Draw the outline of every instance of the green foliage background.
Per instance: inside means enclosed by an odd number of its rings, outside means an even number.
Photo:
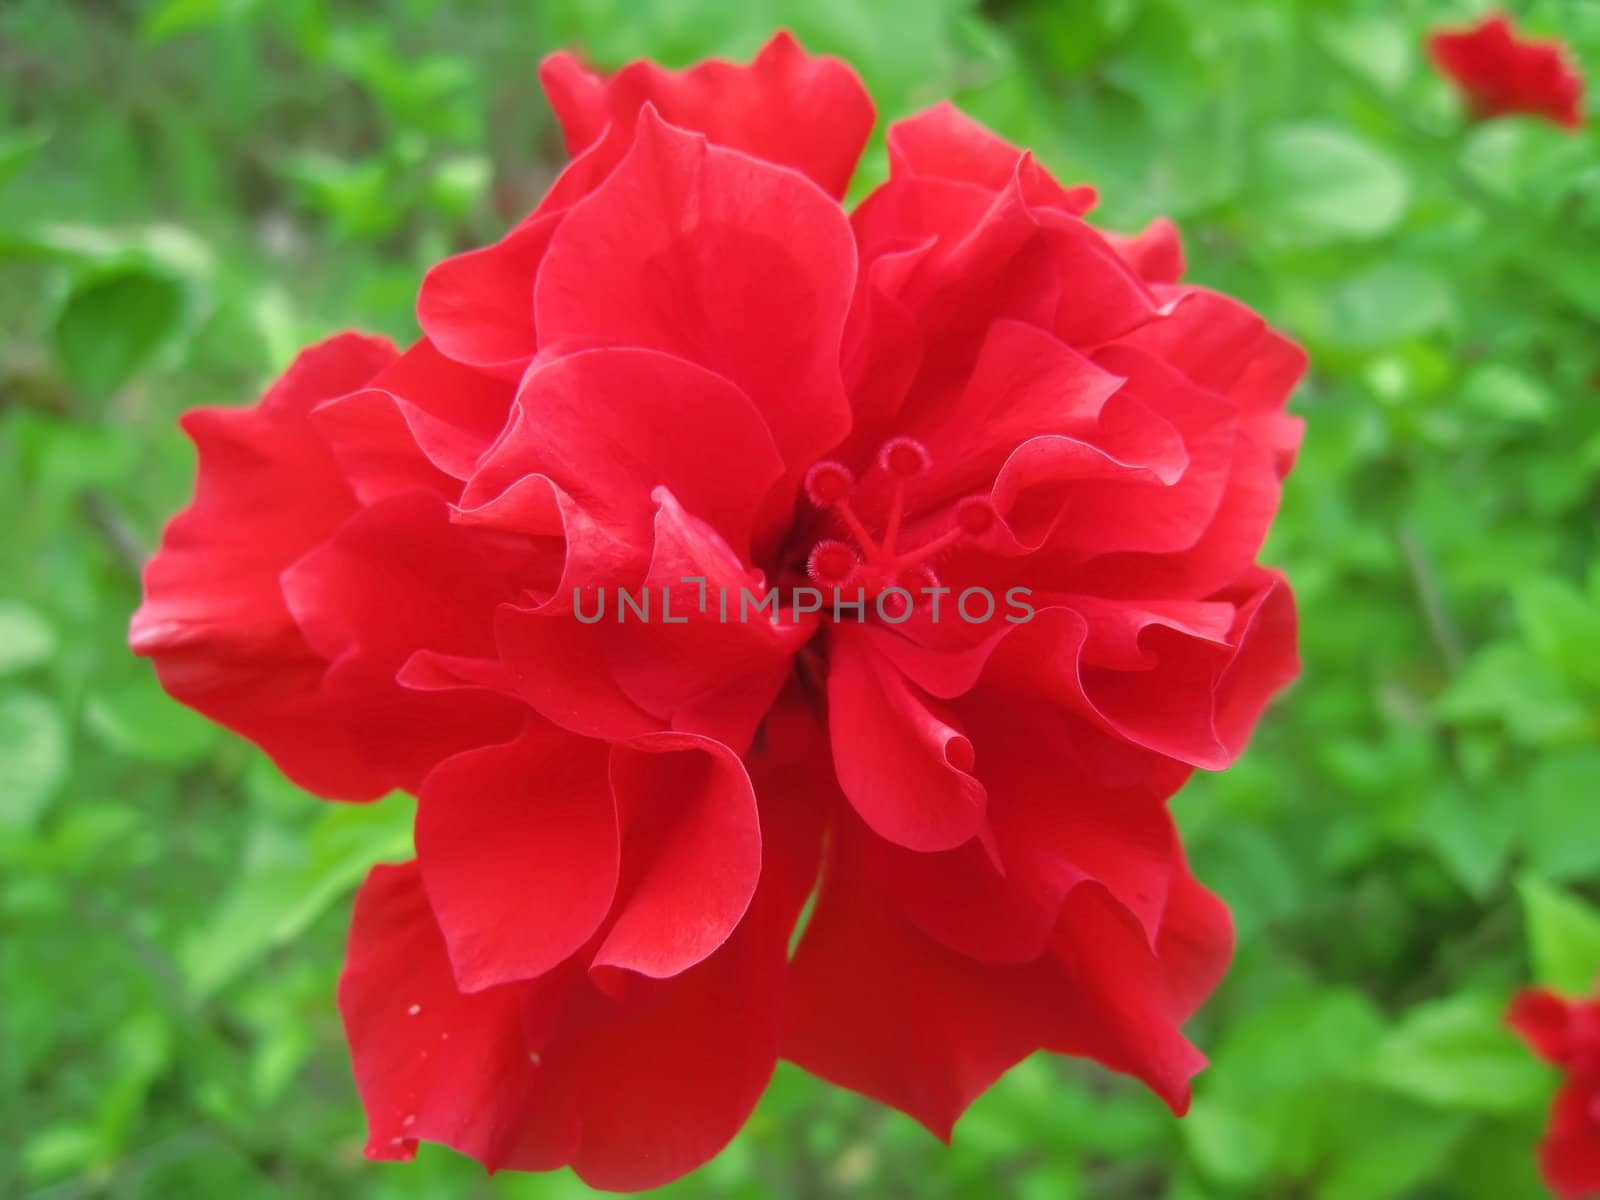
[[[473,1164],[430,1148],[410,1167],[370,1165],[332,1001],[350,892],[370,862],[409,853],[408,802],[336,809],[296,792],[255,751],[168,702],[123,643],[140,559],[189,490],[193,460],[174,418],[190,405],[248,402],[300,344],[351,323],[407,339],[420,271],[443,254],[491,239],[538,196],[560,159],[534,68],[548,48],[579,44],[604,66],[643,54],[677,64],[714,52],[746,57],[778,23],[857,64],[889,118],[947,96],[1105,198],[1098,220],[1124,230],[1165,212],[1184,226],[1193,278],[1240,294],[1307,343],[1316,366],[1296,402],[1310,430],[1268,557],[1290,569],[1302,605],[1305,674],[1230,774],[1200,779],[1175,803],[1200,872],[1234,907],[1241,938],[1236,968],[1193,1032],[1214,1059],[1182,1124],[1140,1089],[1083,1064],[1030,1060],[973,1108],[947,1151],[910,1122],[783,1068],[746,1132],[711,1166],[670,1190],[683,1197],[833,1196],[1509,1200],[1540,1195],[1531,1156],[1554,1080],[1499,1025],[1509,992],[1531,978],[1581,991],[1600,967],[1600,335],[1600,160],[1595,139],[1524,120],[1470,127],[1421,54],[1422,32],[1477,5],[1424,0],[552,0],[537,5],[433,0],[0,0],[0,1195],[38,1198],[568,1196],[585,1192],[571,1176],[485,1178]],[[1544,0],[1511,6],[1532,29],[1564,36],[1600,77],[1600,3]],[[883,171],[875,148],[860,189]]]

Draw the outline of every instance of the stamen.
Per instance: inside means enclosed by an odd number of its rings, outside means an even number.
[[[987,533],[994,525],[997,519],[997,515],[989,498],[985,496],[969,496],[957,503],[956,510],[957,525],[967,534],[976,537]]]
[[[884,554],[893,556],[905,512],[906,482],[927,472],[931,465],[931,456],[923,444],[910,437],[897,437],[889,440],[881,447],[878,456],[879,465],[895,480],[883,539]]]
[[[814,464],[806,474],[803,485],[808,497],[815,506],[826,509],[848,498],[855,488],[855,477],[846,466],[831,460],[823,460]]]
[[[813,582],[826,588],[860,583],[876,597],[889,587],[901,587],[915,595],[918,588],[941,586],[930,562],[953,544],[981,539],[991,531],[999,519],[987,495],[968,496],[955,504],[951,526],[921,546],[902,551],[898,544],[908,509],[908,483],[931,468],[931,456],[921,441],[901,436],[885,442],[875,460],[889,478],[890,494],[881,540],[865,527],[850,502],[856,491],[856,478],[844,464],[831,460],[818,461],[807,473],[803,485],[811,503],[834,513],[856,543],[830,538],[817,542],[808,557],[805,571]],[[907,606],[901,598],[896,611]]]
[[[909,479],[925,473],[930,468],[932,461],[931,456],[925,446],[915,439],[907,437],[895,437],[884,443],[879,452],[878,462],[888,473],[903,479]]]
[[[935,557],[944,550],[968,537],[968,533],[958,524],[929,542],[913,550],[897,555],[894,565],[898,570],[920,565]]]
[[[896,478],[882,542],[883,553],[888,556],[894,556],[905,509],[905,485],[903,480]]]
[[[803,485],[809,499],[818,507],[831,510],[836,513],[869,556],[877,555],[880,551],[877,543],[850,506],[849,499],[855,488],[855,477],[845,465],[832,460],[822,460],[813,465],[806,474]]]
[[[883,604],[886,615],[891,619],[903,619],[910,616],[915,606],[915,600],[912,596],[901,594],[883,596],[877,602]]]
[[[841,586],[849,582],[860,566],[860,560],[854,548],[841,541],[829,539],[820,542],[814,547],[808,558],[806,570],[813,582],[821,586]]]

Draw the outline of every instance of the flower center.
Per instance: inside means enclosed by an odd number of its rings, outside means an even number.
[[[929,471],[933,460],[922,443],[909,437],[896,437],[883,444],[875,459],[890,481],[889,506],[880,532],[867,527],[853,503],[859,489],[851,469],[834,460],[819,461],[810,468],[804,480],[805,493],[814,505],[835,515],[850,540],[828,537],[815,543],[806,561],[806,573],[815,585],[827,589],[861,588],[869,599],[898,586],[916,597],[920,588],[940,586],[931,562],[954,544],[978,542],[994,527],[997,517],[987,496],[968,496],[954,504],[951,525],[947,530],[916,546],[901,546],[909,485]]]

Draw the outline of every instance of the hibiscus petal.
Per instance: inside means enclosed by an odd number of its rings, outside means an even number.
[[[985,797],[983,785],[970,773],[974,763],[971,743],[950,718],[940,713],[933,700],[917,693],[898,670],[880,656],[859,632],[834,626],[828,678],[829,726],[834,759],[842,789],[864,821],[880,836],[909,849],[929,852],[954,848],[980,832],[984,825]]]
[[[1589,1200],[1600,1187],[1600,1121],[1595,1114],[1600,1101],[1600,1081],[1592,1076],[1578,1076],[1570,1079],[1559,1091],[1553,1104],[1550,1126],[1539,1147],[1539,1163],[1546,1182],[1561,1200]]]
[[[992,967],[971,961],[925,936],[901,916],[864,867],[857,848],[865,834],[837,829],[816,905],[790,966],[782,1055],[816,1075],[906,1112],[946,1142],[957,1119],[970,1103],[1007,1070],[1042,1045],[1055,1021],[1053,988],[1040,967]]]
[[[1095,728],[1080,718],[983,687],[961,706],[975,740],[989,765],[985,772],[996,844],[1008,885],[1020,896],[1046,905],[1053,924],[1059,916],[1061,900],[1084,881],[1094,882],[1139,923],[1150,946],[1156,945],[1168,908],[1178,848],[1164,802],[1185,779],[1188,771]]]
[[[422,784],[416,826],[418,862],[461,990],[473,993],[503,982],[542,976],[589,942],[611,909],[619,877],[620,843],[618,816],[607,778],[605,747],[532,721],[514,742],[461,753],[438,766]]]
[[[855,277],[855,251],[848,224],[836,203],[802,177],[667,125],[647,106],[628,156],[596,191],[573,208],[553,238],[536,286],[535,301],[541,339],[654,348],[693,362],[732,381],[754,402],[795,477],[848,430],[849,410],[839,375],[839,346]],[[691,509],[722,527],[679,480],[653,480],[668,484]],[[694,436],[711,436],[717,426],[685,422]]]
[[[291,617],[278,583],[281,571],[337,528],[355,508],[334,458],[306,424],[309,412],[323,401],[364,386],[396,357],[389,342],[345,333],[303,352],[255,408],[196,410],[182,422],[200,452],[194,501],[169,526],[144,575],[145,601],[131,621],[130,642],[135,652],[152,658],[164,687],[177,699],[258,743],[295,782],[323,796],[367,800],[390,790],[397,780],[380,764],[368,761],[342,732],[321,691],[326,662],[307,645]]]
[[[887,136],[891,173],[896,176],[927,177],[975,183],[996,191],[1006,187],[1017,177],[1030,204],[1058,207],[1076,216],[1090,211],[1097,199],[1094,188],[1086,186],[1062,187],[1024,151],[1002,139],[945,101],[919,114],[890,125]]]
[[[456,430],[389,392],[368,388],[324,403],[311,413],[311,424],[333,452],[348,486],[364,506],[411,491],[427,491],[451,502],[459,497],[462,483],[437,467],[429,448],[446,458],[459,458],[472,439],[460,437]]]
[[[718,1152],[745,1122],[770,1077],[777,1055],[787,948],[796,917],[817,871],[822,815],[806,785],[813,773],[805,767],[777,769],[770,763],[756,771],[761,802],[762,881],[748,912],[728,942],[703,962],[669,979],[634,978],[620,1003],[608,998],[590,1011],[597,1017],[550,1046],[543,1059],[552,1072],[551,1086],[572,1097],[583,1116],[582,1143],[573,1159],[574,1170],[592,1186],[620,1190],[650,1188],[695,1168]]]
[[[1280,610],[1275,602],[1260,635],[1250,635],[1250,654],[1241,660],[1239,638],[1255,627],[1256,596],[1245,610],[1229,604],[1234,613],[1221,639],[1214,618],[1199,627],[1187,623],[1193,608],[1037,594],[1035,619],[1016,627],[996,649],[992,659],[998,686],[1086,716],[1117,737],[1191,765],[1220,770],[1237,754],[1267,699],[1293,675],[1292,640],[1286,650]]]
[[[916,930],[958,954],[979,963],[998,965],[1027,964],[1039,959],[1049,944],[1065,894],[1083,878],[1067,864],[1051,864],[1065,869],[1029,870],[1029,849],[1007,861],[1005,873],[997,865],[991,848],[974,839],[954,849],[937,853],[912,852],[879,840],[869,853],[874,874],[883,878],[882,888]]]
[[[1144,282],[1154,284],[1176,284],[1186,269],[1179,231],[1169,219],[1161,217],[1153,220],[1137,234],[1128,237],[1104,232],[1105,238],[1118,254]]]
[[[1058,1032],[1047,1045],[1052,1051],[1092,1058],[1111,1069],[1140,1078],[1180,1116],[1188,1111],[1191,1093],[1190,1081],[1207,1061],[1183,1035],[1163,975],[1163,965],[1135,918],[1102,888],[1091,882],[1073,890],[1065,905],[1054,948],[1067,982]]]
[[[1232,757],[1241,754],[1268,702],[1299,675],[1300,663],[1297,651],[1297,619],[1292,592],[1283,576],[1275,572],[1257,571],[1242,581],[1234,595],[1240,608],[1230,638],[1237,650],[1218,681],[1215,706],[1217,732]]]
[[[1170,304],[1159,320],[1151,321],[1117,338],[1117,345],[1137,349],[1183,373],[1198,386],[1227,396],[1248,411],[1280,410],[1307,365],[1304,350],[1267,327],[1263,317],[1233,298],[1202,288],[1187,287]]]
[[[1061,501],[1072,518],[1061,526],[1051,543],[1086,557],[1126,551],[1166,554],[1191,548],[1203,536],[1221,507],[1238,441],[1239,417],[1233,405],[1214,393],[1196,386],[1175,370],[1139,351],[1119,347],[1101,351],[1094,359],[1099,366],[1124,378],[1124,383],[1092,440],[1120,461],[1166,466],[1147,475],[1108,479],[1063,491]],[[1082,568],[1086,588],[1104,594],[1096,563]]]
[[[937,396],[901,416],[902,432],[923,442],[932,461],[927,475],[917,481],[918,497],[942,497],[989,486],[1011,452],[1033,437],[1054,434],[1086,436],[1096,431],[1102,411],[1124,381],[1096,365],[1048,332],[1023,322],[1001,320],[990,326],[970,376],[959,393],[950,392],[941,405]]]
[[[535,278],[561,216],[560,211],[543,214],[515,228],[496,244],[461,253],[436,264],[425,274],[418,298],[417,320],[430,341],[452,360],[514,377],[537,352],[539,341],[533,298]]]
[[[1572,1025],[1573,1005],[1548,989],[1526,988],[1519,992],[1506,1016],[1507,1022],[1541,1058],[1555,1065],[1568,1065],[1572,1056]]]
[[[643,586],[653,601],[652,623],[633,622],[616,625],[608,659],[623,691],[644,709],[671,721],[675,728],[714,733],[737,748],[745,746],[788,673],[790,660],[814,633],[818,623],[815,613],[791,621],[790,611],[777,606],[778,621],[755,609],[769,594],[760,571],[751,571],[708,523],[687,512],[667,488],[656,490],[655,542]],[[715,713],[713,727],[703,729],[694,723]]]
[[[1197,882],[1188,867],[1175,832],[1172,841],[1174,861],[1156,948],[1175,1020],[1187,1020],[1209,997],[1223,979],[1234,951],[1235,937],[1231,914],[1220,899]]]
[[[1120,551],[1098,556],[1081,574],[1095,581],[1095,591],[1110,595],[1163,595],[1203,597],[1230,586],[1252,567],[1280,504],[1281,484],[1273,450],[1257,440],[1248,429],[1241,430],[1236,437],[1219,503],[1200,536],[1184,550],[1163,554]]]
[[[678,127],[705,135],[713,143],[800,171],[836,198],[842,196],[876,118],[871,99],[851,67],[834,58],[809,56],[789,33],[777,33],[747,67],[712,59],[683,71],[670,71],[647,61],[632,62],[608,80],[584,69],[571,53],[552,54],[541,66],[540,77],[564,132],[568,152],[575,155],[602,140],[602,134],[625,147],[646,104],[653,105],[665,120]]]
[[[637,544],[643,562],[652,536],[655,505],[650,495],[657,486],[667,487],[692,511],[712,525],[740,554],[748,553],[753,514],[784,468],[760,413],[737,387],[684,359],[649,349],[615,348],[582,351],[542,362],[531,370],[518,393],[516,418],[467,486],[461,503],[468,508],[484,505],[533,474],[545,476],[580,504],[588,516],[618,540]]]
[[[511,737],[520,718],[512,702],[487,691],[450,694],[426,693],[402,687],[396,678],[403,664],[419,649],[472,657],[493,657],[493,616],[498,603],[519,590],[523,560],[521,540],[495,531],[466,529],[449,521],[447,505],[435,494],[411,491],[360,511],[333,536],[282,573],[284,598],[308,644],[332,665],[328,673],[329,705],[369,761],[384,764],[398,784],[413,790],[432,766],[458,751]]]
[[[373,379],[372,387],[388,392],[450,428],[458,440],[427,449],[435,464],[458,480],[468,478],[476,458],[495,440],[506,424],[516,393],[516,384],[491,373],[467,367],[443,354],[437,346],[424,338],[413,344],[402,356]]]
[[[547,1086],[530,1057],[522,1023],[526,997],[518,987],[502,987],[467,995],[458,990],[415,863],[375,867],[357,895],[345,965],[339,987],[339,1005],[351,1048],[355,1076],[369,1123],[368,1157],[379,1159],[410,1159],[419,1139],[441,1142],[475,1158],[491,1169],[552,1170],[570,1159],[578,1139],[578,1124],[540,1100]]]
[[[789,935],[817,863],[821,814],[794,799],[792,773],[784,780],[766,779],[773,799],[761,816],[766,868],[755,899],[733,935],[710,957],[668,980],[635,977],[619,996],[598,990],[583,970],[562,968],[538,979],[460,992],[415,864],[376,867],[358,896],[339,1000],[370,1128],[369,1156],[409,1159],[419,1139],[445,1142],[495,1168],[549,1170],[568,1162],[591,1187],[636,1191],[670,1182],[713,1157],[744,1124],[770,1077],[778,1049],[780,992]]]
[[[710,739],[678,733],[645,734],[611,750],[611,786],[626,827],[629,865],[619,899],[619,911],[594,958],[592,967],[628,970],[657,979],[678,974],[707,957],[728,938],[751,902],[761,869],[761,838],[754,791],[741,760],[726,747]]]
[[[562,613],[545,613],[506,605],[496,614],[495,630],[500,656],[512,673],[519,695],[534,709],[560,727],[585,736],[609,739],[627,738],[663,728],[664,720],[641,709],[623,690],[606,658],[615,641],[615,625],[602,623],[583,624]],[[613,589],[611,604],[619,603]]]

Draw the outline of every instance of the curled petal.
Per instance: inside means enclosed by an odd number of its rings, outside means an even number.
[[[741,553],[747,553],[754,511],[784,469],[765,422],[748,397],[726,380],[681,358],[652,349],[619,348],[582,351],[543,362],[531,369],[518,394],[515,419],[468,484],[462,502],[466,508],[483,507],[532,476],[544,476],[580,503],[588,517],[620,541],[637,544],[641,563],[647,556],[656,509],[650,495],[657,486],[667,487]]]
[[[493,443],[507,421],[515,390],[512,384],[447,359],[429,342],[423,339],[372,379],[370,386],[323,402],[310,414],[313,427],[330,448],[347,483],[364,506],[410,490],[432,491],[454,502],[481,455]]]
[[[971,119],[946,101],[912,117],[892,124],[887,134],[891,171],[896,176],[933,178],[972,183],[997,191],[1017,180],[1031,204],[1059,208],[1077,217],[1089,211],[1097,201],[1094,189],[1086,186],[1063,188],[1024,151],[1008,143]]]
[[[771,596],[760,573],[749,569],[710,525],[685,509],[667,488],[656,490],[655,542],[642,586],[651,601],[652,623],[613,623],[606,659],[624,692],[642,708],[667,720],[677,729],[711,735],[742,752],[790,672],[792,658],[814,633],[818,622],[814,613],[793,620]]]
[[[988,331],[975,364],[962,390],[903,414],[902,428],[916,435],[927,448],[934,464],[930,477],[919,486],[918,495],[949,496],[990,484],[1008,456],[1021,444],[1036,436],[1059,435],[1091,436],[1098,427],[1105,407],[1124,382],[1119,376],[1096,365],[1045,330],[1019,321],[996,321]]]
[[[1176,284],[1184,273],[1185,263],[1181,240],[1176,226],[1167,218],[1156,218],[1136,235],[1124,236],[1108,233],[1103,235],[1139,278],[1150,284]]]
[[[431,767],[458,751],[511,737],[519,722],[515,706],[493,692],[428,693],[399,685],[401,667],[420,649],[471,657],[493,657],[490,621],[501,597],[518,589],[525,556],[522,540],[493,531],[466,529],[449,521],[447,505],[435,494],[419,491],[394,496],[355,515],[334,535],[282,573],[285,600],[309,646],[328,662],[327,686],[333,723],[343,726],[368,761],[383,764],[399,786],[414,790]]]
[[[630,866],[625,875],[618,912],[593,959],[593,967],[631,971],[657,979],[679,974],[707,957],[728,938],[750,904],[761,870],[761,838],[753,787],[740,759],[717,741],[677,732],[645,734],[611,750],[610,782],[627,831]]]
[[[518,693],[536,711],[560,727],[585,736],[608,739],[627,738],[662,729],[666,722],[636,705],[623,690],[606,658],[616,640],[614,625],[577,623],[570,615],[541,612],[505,604],[496,615],[494,625],[499,652],[515,680]],[[613,607],[620,602],[614,588],[608,600]],[[604,613],[602,621],[615,619]]]
[[[415,865],[376,867],[359,893],[339,995],[358,1087],[368,1117],[370,1158],[411,1158],[419,1140],[444,1142],[495,1169],[549,1170],[568,1163],[589,1185],[610,1190],[641,1190],[669,1182],[711,1159],[744,1123],[770,1076],[776,1057],[783,955],[796,908],[782,888],[765,889],[736,933],[718,952],[685,973],[663,980],[640,979],[620,997],[598,990],[582,970],[568,970],[470,993],[459,991]],[[779,852],[785,857],[815,855],[802,840]]]
[[[866,824],[888,841],[918,851],[948,850],[968,840],[984,828],[985,788],[973,774],[974,760],[971,742],[931,698],[922,695],[858,633],[836,626],[828,682],[829,724],[834,760],[842,788]]]
[[[1065,980],[1064,1003],[1057,1030],[1046,1046],[1052,1051],[1091,1058],[1112,1069],[1141,1079],[1180,1116],[1188,1111],[1192,1078],[1207,1061],[1182,1034],[1179,1017],[1164,979],[1163,962],[1131,915],[1097,884],[1084,884],[1069,895],[1055,939],[1055,953]]]
[[[711,142],[801,172],[834,197],[842,197],[875,119],[872,101],[852,68],[835,58],[810,56],[789,33],[779,32],[746,67],[714,59],[682,71],[667,70],[647,61],[634,62],[607,80],[585,69],[571,53],[557,53],[544,60],[539,74],[564,131],[568,152],[575,155],[599,143],[628,144],[645,104],[652,104],[670,124],[705,135]]]
[[[561,215],[557,212],[534,217],[493,245],[464,252],[434,265],[424,277],[418,300],[418,322],[432,343],[454,361],[513,377],[536,354],[539,342],[533,302],[534,281]]]
[[[144,602],[131,622],[130,642],[135,652],[152,658],[164,687],[176,698],[258,743],[296,783],[327,797],[370,800],[399,782],[381,763],[370,762],[341,730],[338,714],[321,692],[327,662],[306,643],[286,605],[279,583],[280,572],[335,531],[356,507],[332,454],[307,424],[310,410],[329,399],[363,387],[396,358],[391,343],[346,333],[303,352],[255,408],[195,410],[182,422],[200,452],[194,501],[166,528],[161,547],[144,572]]]
[[[1231,961],[1236,939],[1231,914],[1220,899],[1197,882],[1184,860],[1181,845],[1173,836],[1174,860],[1156,948],[1174,1020],[1185,1021],[1203,1004],[1221,982]]]
[[[839,376],[839,346],[855,274],[855,252],[847,224],[837,204],[800,176],[673,127],[646,107],[629,154],[599,188],[571,210],[553,239],[537,282],[535,304],[541,339],[642,347],[677,356],[721,376],[744,391],[764,418],[780,453],[796,477],[846,432],[850,414]],[[713,519],[676,480],[666,482],[694,511]],[[696,434],[711,434],[716,427],[694,425]]]
[[[605,747],[532,722],[515,741],[457,755],[436,768],[422,784],[416,830],[418,861],[461,991],[475,992],[510,981],[536,978],[555,968],[591,939],[612,909],[619,875],[620,836],[617,812],[607,779]]]

